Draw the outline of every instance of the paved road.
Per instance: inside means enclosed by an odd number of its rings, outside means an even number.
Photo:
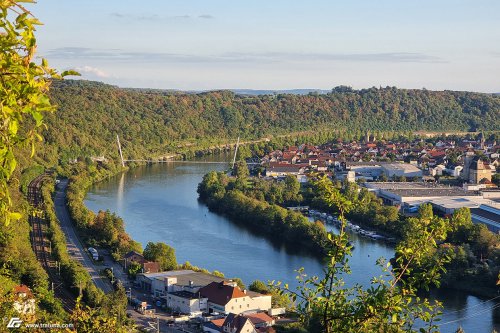
[[[110,283],[106,278],[99,275],[99,270],[105,266],[101,267],[94,265],[92,259],[91,259],[81,243],[77,235],[66,204],[66,189],[69,181],[66,179],[61,181],[56,187],[56,194],[54,202],[56,214],[60,224],[61,228],[65,235],[67,244],[68,251],[72,259],[79,261],[88,271],[95,285],[105,293],[109,293],[113,291],[113,288]]]

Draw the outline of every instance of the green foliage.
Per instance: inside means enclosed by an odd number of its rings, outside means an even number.
[[[213,270],[211,274],[218,277],[222,277],[223,279],[224,275],[222,272],[216,270]]]
[[[278,292],[273,288],[263,282],[259,280],[255,280],[249,285],[249,290],[263,294],[272,294],[272,308],[279,308],[283,307],[289,309],[292,305],[291,301],[287,294]]]
[[[438,331],[435,323],[439,318],[439,310],[427,301],[416,296],[417,287],[425,287],[437,282],[438,274],[443,271],[446,260],[441,257],[435,259],[436,241],[446,237],[446,227],[445,222],[436,218],[429,221],[418,220],[414,225],[414,234],[410,235],[397,249],[396,266],[391,268],[391,264],[380,258],[378,262],[383,269],[383,275],[373,278],[370,286],[365,289],[359,285],[349,288],[345,287],[343,276],[350,273],[349,260],[351,252],[348,235],[344,232],[346,223],[345,214],[350,212],[354,205],[333,183],[324,178],[319,178],[314,185],[324,197],[324,202],[338,211],[341,226],[339,235],[328,233],[328,259],[323,276],[308,277],[303,269],[299,269],[298,279],[300,284],[297,290],[290,290],[287,285],[276,284],[278,292],[288,294],[296,304],[304,326],[310,332],[417,332],[415,325],[417,320],[427,325],[424,329],[425,333]],[[413,264],[421,266],[432,261],[435,266],[427,269],[433,269],[430,276],[418,273]]]
[[[43,139],[38,132],[43,125],[44,113],[54,111],[47,94],[51,78],[62,77],[49,67],[46,59],[41,59],[40,64],[34,63],[36,47],[35,27],[41,24],[31,13],[22,6],[21,2],[35,2],[31,0],[16,1],[12,0],[5,0],[0,3],[0,55],[0,160],[0,214],[3,223],[7,224],[12,220],[18,220],[21,216],[19,212],[10,212],[11,202],[8,184],[17,165],[16,147],[31,145],[31,156],[34,156],[34,143]]]
[[[156,243],[152,242],[148,242],[144,250],[143,255],[146,260],[158,262],[160,265],[161,270],[173,270],[177,268],[177,263],[174,249],[168,245],[162,242],[158,242]]]
[[[20,188],[22,193],[26,195],[27,195],[28,186],[30,182],[38,176],[44,173],[44,167],[39,165],[34,165],[32,166],[27,168],[22,171],[20,179]]]
[[[496,186],[500,187],[500,173],[497,173],[492,176],[492,181]]]
[[[242,280],[241,279],[236,277],[231,279],[234,283],[235,281],[237,285],[241,290],[245,290],[246,288],[246,287]]]
[[[110,315],[101,309],[93,309],[84,305],[78,300],[76,307],[72,313],[70,319],[74,326],[74,332],[101,333],[124,333],[129,332],[129,327],[121,327],[117,319],[117,316]]]
[[[334,184],[338,191],[340,196],[345,197],[351,204],[351,209],[344,214],[349,220],[357,224],[383,231],[396,237],[401,238],[404,227],[406,222],[399,214],[397,207],[384,205],[382,199],[378,198],[373,192],[369,192],[366,188],[359,189],[358,185],[354,183],[344,182],[344,184]],[[306,198],[304,203],[318,209],[335,214],[339,213],[337,205],[329,205],[325,198],[327,198],[323,192],[324,183],[331,182],[324,177],[320,182],[316,182],[312,185],[308,185],[309,191],[306,188]]]
[[[139,263],[135,262],[130,262],[132,263],[128,264],[127,271],[128,276],[134,279],[138,273],[140,273],[142,269],[142,267]]]
[[[237,179],[244,180],[246,180],[249,176],[249,172],[247,164],[244,160],[239,160],[241,161],[236,162],[235,166],[234,175],[235,175]]]
[[[92,164],[88,165],[82,162],[78,162],[65,170],[71,175],[67,191],[68,206],[71,216],[84,240],[90,245],[107,247],[111,249],[113,257],[117,260],[130,251],[142,252],[141,244],[131,239],[129,235],[125,232],[123,220],[115,214],[108,211],[104,212],[101,211],[96,215],[85,206],[84,201],[86,192],[92,183],[115,174],[120,169],[116,169],[114,165],[109,164],[105,166],[96,166]]]
[[[290,211],[275,204],[269,204],[268,202],[251,197],[257,191],[258,183],[255,179],[254,189],[249,189],[244,193],[234,185],[239,179],[229,179],[224,173],[210,172],[204,176],[203,180],[197,188],[201,198],[208,206],[212,210],[226,215],[233,221],[272,239],[272,240],[292,247],[296,250],[306,250],[318,255],[324,255],[323,245],[326,240],[326,232],[324,228],[310,222],[304,216],[297,212]],[[281,201],[284,196],[280,195]]]
[[[411,131],[424,130],[444,131],[474,129],[497,130],[500,126],[499,121],[500,97],[487,94],[460,92],[438,92],[390,88],[355,90],[349,93],[336,91],[323,95],[302,96],[285,94],[276,96],[240,96],[227,91],[220,91],[195,94],[173,93],[159,91],[123,89],[95,82],[66,80],[55,81],[51,89],[51,100],[60,107],[57,115],[47,114],[46,121],[51,130],[43,133],[46,144],[38,157],[53,164],[59,160],[64,165],[74,158],[104,155],[116,162],[119,158],[115,144],[118,133],[127,158],[146,158],[168,153],[192,154],[192,148],[212,150],[223,149],[228,142],[234,143],[237,136],[241,136],[242,141],[267,137],[272,141],[249,144],[250,150],[261,153],[277,142],[281,148],[286,141],[295,141],[301,135],[310,137],[309,143],[323,143],[331,139],[334,131],[337,138],[349,140],[363,138],[367,129],[376,130],[385,134],[395,132],[411,138]],[[243,147],[239,158],[248,156],[248,150]],[[292,140],[287,140],[289,133],[297,133]]]

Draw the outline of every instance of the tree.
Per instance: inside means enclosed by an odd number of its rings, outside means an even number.
[[[284,199],[289,202],[296,202],[301,201],[302,198],[300,194],[300,184],[296,177],[292,175],[287,175],[284,180],[285,186]]]
[[[249,290],[263,294],[265,294],[269,293],[269,286],[267,285],[263,282],[259,280],[254,280],[249,286]]]
[[[244,160],[239,160],[235,165],[234,175],[239,179],[244,180],[246,180],[249,176],[249,170],[247,164]]]
[[[75,308],[71,314],[70,319],[74,326],[74,330],[70,332],[104,333],[124,333],[130,331],[126,328],[122,327],[118,327],[119,325],[116,317],[112,317],[102,313],[97,310],[81,304],[80,298],[78,298]]]
[[[497,173],[492,176],[492,181],[496,186],[500,187],[500,173]]]
[[[127,268],[127,273],[130,277],[135,278],[136,275],[141,272],[142,266],[138,263],[134,261],[133,261],[131,262],[130,262]]]
[[[232,278],[232,281],[236,283],[237,285],[241,290],[245,290],[246,288],[246,287],[242,280],[241,279],[236,277],[237,278]]]
[[[166,244],[162,242],[153,243],[149,241],[143,253],[145,259],[151,261],[155,261],[159,263],[162,270],[172,270],[177,268],[177,263],[174,249]]]
[[[327,178],[321,177],[314,184],[327,203],[338,211],[341,227],[338,235],[328,233],[328,251],[324,276],[308,277],[303,269],[299,269],[298,279],[300,284],[297,290],[290,290],[287,285],[275,284],[275,290],[282,294],[288,294],[296,302],[297,310],[305,327],[311,332],[398,332],[402,331],[415,332],[414,324],[418,319],[428,325],[422,329],[426,332],[436,331],[437,327],[434,323],[438,316],[438,309],[430,304],[427,300],[418,298],[416,294],[417,287],[425,287],[432,283],[437,283],[437,279],[446,262],[446,256],[435,256],[436,244],[446,237],[446,224],[443,219],[435,218],[428,220],[415,220],[412,225],[413,229],[408,238],[396,248],[396,260],[393,267],[382,258],[378,262],[383,268],[384,276],[373,278],[371,286],[365,290],[359,285],[349,288],[345,287],[342,275],[351,273],[347,262],[352,250],[348,236],[345,232],[346,222],[345,216],[353,207],[352,202],[339,192]],[[429,271],[418,271],[413,268],[424,265]]]
[[[66,75],[78,73],[70,71],[64,72],[60,75],[50,67],[45,59],[41,59],[40,64],[34,63],[36,47],[35,27],[41,24],[35,17],[19,3],[34,2],[33,0],[5,0],[0,3],[1,8],[0,15],[0,54],[0,107],[2,111],[0,115],[0,216],[5,224],[22,217],[20,213],[11,211],[11,202],[8,185],[17,164],[16,156],[19,152],[15,148],[31,145],[31,158],[34,154],[36,141],[41,141],[41,137],[38,131],[43,125],[43,113],[55,111],[48,98],[47,93],[52,78],[61,78]],[[28,121],[31,117],[32,121]]]
[[[432,220],[433,216],[434,216],[433,211],[432,205],[429,203],[424,204],[420,205],[418,212],[418,216],[420,220],[428,221]]]
[[[263,294],[268,295],[266,294],[271,294],[272,298],[272,304],[273,308],[278,307],[291,308],[291,301],[287,294],[277,292],[270,286],[259,280],[255,280],[249,285],[249,290]]]

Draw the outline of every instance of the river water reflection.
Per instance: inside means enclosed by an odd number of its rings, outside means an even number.
[[[208,211],[207,207],[199,202],[196,188],[203,175],[211,170],[226,170],[229,164],[213,164],[171,163],[140,167],[96,185],[89,192],[85,201],[88,208],[94,211],[110,209],[124,219],[127,232],[144,246],[149,241],[162,241],[175,248],[177,257],[179,263],[187,261],[194,265],[223,272],[228,277],[240,277],[248,286],[254,279],[283,281],[296,287],[295,270],[302,266],[309,275],[321,275],[322,266],[321,262],[297,249],[285,249],[245,229],[230,222],[225,218]],[[459,292],[448,290],[442,290],[433,294],[446,304],[441,323],[453,322],[440,327],[442,332],[454,332],[459,324],[468,332],[490,332],[494,329],[500,330],[500,311],[493,301],[487,301]],[[345,277],[349,285],[357,283],[369,285],[371,277],[382,275],[382,271],[375,263],[379,257],[391,258],[394,250],[386,244],[359,237],[355,233],[352,240],[355,247],[350,263],[353,275]],[[230,157],[224,156],[212,157],[209,161],[228,161]]]

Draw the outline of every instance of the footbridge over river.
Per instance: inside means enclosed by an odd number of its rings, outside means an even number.
[[[173,159],[178,155],[173,155],[165,158],[153,159],[126,159],[123,157],[123,153],[119,138],[117,134],[117,143],[121,161],[122,166],[124,167],[126,162],[130,162],[153,163],[185,163],[194,164],[192,163],[201,164],[226,164],[229,162],[223,161],[199,161],[179,160]],[[233,169],[236,162],[236,158],[240,141],[239,136],[237,142],[235,146],[235,152],[233,158],[232,165]],[[247,162],[247,165],[257,165],[261,163],[255,162]]]

